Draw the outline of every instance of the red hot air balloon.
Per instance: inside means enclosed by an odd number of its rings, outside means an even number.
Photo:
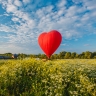
[[[58,31],[54,30],[51,31],[47,33],[48,32],[44,32],[41,34],[40,35],[38,38],[38,42],[41,48],[47,56],[49,60],[50,57],[56,50],[59,46],[62,40],[62,36],[61,35]]]

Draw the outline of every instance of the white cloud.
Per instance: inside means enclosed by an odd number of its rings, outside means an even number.
[[[90,44],[84,44],[84,46],[90,46]]]
[[[76,39],[75,37],[74,41],[78,41],[77,37]]]
[[[0,24],[0,31],[3,32],[14,32],[15,30],[16,29],[12,29],[12,28],[2,24]]]
[[[69,7],[69,9],[67,11],[66,15],[64,16],[68,17],[71,17],[75,15],[77,11],[76,10],[78,9],[77,6],[73,6]]]
[[[87,13],[83,15],[81,19],[81,21],[86,21],[91,18],[88,16],[91,16]]]
[[[60,45],[64,46],[70,46],[68,44],[64,43]]]
[[[59,8],[64,7],[66,4],[66,0],[62,0],[58,2],[57,5]]]
[[[17,21],[18,23],[19,19],[20,18],[14,17],[13,16],[12,21],[16,22]]]
[[[14,12],[18,9],[17,8],[16,6],[11,4],[7,4],[6,9],[6,10],[8,13],[13,12]]]
[[[14,43],[15,44],[11,43],[2,43],[2,46],[0,46],[0,50],[2,50],[0,53],[5,53],[10,52],[14,54],[15,53],[20,53],[23,52],[21,53],[25,52],[23,51],[27,49],[25,47],[22,51],[22,46],[19,45]]]
[[[67,39],[71,39],[70,38],[75,36],[76,38],[76,36],[79,37],[80,35],[80,33],[79,33],[74,30],[68,30],[68,32],[67,30],[63,36]]]
[[[9,3],[7,4],[12,4],[14,0],[4,0],[7,1]],[[3,0],[2,0],[2,1],[3,1]]]
[[[26,4],[30,3],[30,0],[23,0],[23,3]]]
[[[83,1],[81,0],[72,0],[75,4],[78,4]]]
[[[62,15],[66,14],[66,8],[64,6],[62,9],[61,7],[59,11],[58,9],[58,16],[62,16]]]
[[[84,5],[85,6],[86,6],[88,10],[92,10],[96,9],[96,0],[85,0]]]
[[[23,6],[22,5],[21,1],[17,0],[14,1],[14,5],[15,5],[19,7]]]

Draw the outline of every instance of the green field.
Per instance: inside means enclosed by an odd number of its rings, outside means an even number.
[[[96,96],[96,60],[94,59],[69,59],[59,60],[47,61],[45,62],[41,60],[29,59],[27,60],[4,60],[6,61],[1,60],[0,63],[0,96]]]

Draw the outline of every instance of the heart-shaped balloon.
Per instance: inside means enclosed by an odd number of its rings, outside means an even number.
[[[51,31],[47,33],[48,32],[44,32],[41,34],[40,35],[38,38],[38,42],[41,48],[47,56],[49,59],[50,57],[56,50],[59,46],[62,40],[62,36],[61,35],[58,31],[54,30]]]

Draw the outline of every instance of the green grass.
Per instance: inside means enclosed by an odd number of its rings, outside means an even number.
[[[26,60],[14,60],[0,61],[0,96],[96,96],[96,60],[86,60],[88,59],[83,60],[79,59],[69,60],[60,60],[48,61],[44,62],[40,60],[30,59]]]

